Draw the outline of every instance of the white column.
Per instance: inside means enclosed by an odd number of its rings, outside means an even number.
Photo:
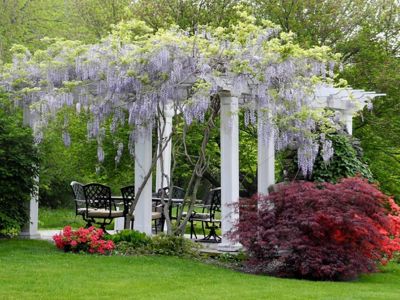
[[[353,116],[351,112],[344,112],[344,121],[348,134],[352,135],[353,129]]]
[[[35,239],[40,237],[38,230],[38,217],[39,207],[38,203],[39,197],[39,177],[38,175],[34,177],[34,185],[29,203],[26,203],[26,209],[29,215],[29,219],[28,223],[24,225],[21,231],[20,235],[22,238],[26,238]],[[32,117],[28,106],[23,106],[23,123],[25,127],[31,125]]]
[[[268,195],[268,186],[275,184],[275,147],[274,149],[275,139],[273,131],[267,138],[265,135],[265,122],[263,122],[263,118],[265,121],[265,112],[258,111],[258,171],[257,175],[258,179],[258,194]]]
[[[157,160],[156,173],[156,181],[155,192],[158,192],[159,189],[165,187],[169,184],[171,168],[171,149],[172,141],[170,140],[167,145],[163,152],[162,158],[163,160],[163,171],[161,165],[161,159]],[[164,125],[164,120],[161,120],[160,125],[162,131],[164,126],[164,131],[162,137],[158,136],[158,143],[162,140],[162,146],[163,148],[170,135],[172,131],[172,120],[174,112],[172,107],[168,105],[164,111],[165,121],[165,128]],[[162,180],[162,176],[164,173],[164,180]],[[160,134],[160,128],[158,131],[158,135]],[[159,154],[159,149],[157,146],[157,150]]]
[[[238,98],[236,97],[232,97],[228,94],[223,94],[221,97],[221,129],[221,189],[221,221],[222,241],[218,248],[220,251],[234,251],[238,250],[239,246],[225,236],[233,227],[233,226],[238,219],[238,215],[234,210],[234,203],[238,203],[239,197],[239,149]]]
[[[148,127],[142,129],[135,143],[135,195],[144,181],[144,179],[151,167],[152,159],[152,129],[150,124]],[[152,230],[152,179],[151,175],[142,191],[134,211],[134,229],[147,234],[151,236]]]
[[[125,220],[125,218],[124,217],[120,217],[118,218],[114,218],[114,231],[118,233],[119,232],[123,230],[124,230]],[[116,210],[119,211],[119,207],[116,207]]]
[[[34,181],[34,186],[29,203],[26,204],[26,207],[29,213],[29,220],[27,224],[23,227],[20,236],[23,238],[35,239],[40,238],[40,235],[38,231],[38,215],[39,207],[38,203],[39,193],[39,176],[35,176]]]

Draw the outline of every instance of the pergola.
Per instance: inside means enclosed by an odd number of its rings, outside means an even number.
[[[228,239],[226,233],[231,230],[238,217],[234,210],[234,205],[239,199],[239,102],[242,95],[250,91],[243,89],[239,94],[233,91],[232,84],[225,83],[222,90],[219,94],[221,103],[220,108],[221,125],[220,129],[221,161],[221,200],[222,210],[221,214],[222,228],[222,241],[218,248],[223,251],[235,251],[237,247],[234,242]],[[355,114],[369,104],[373,98],[385,95],[348,88],[336,88],[327,84],[316,85],[315,92],[311,95],[313,99],[311,109],[329,108],[337,111],[340,116],[341,122],[345,124],[348,133],[352,135],[352,119]],[[269,186],[275,183],[275,140],[272,133],[265,142],[260,129],[262,125],[259,117],[258,126],[258,158],[257,162],[258,178],[258,193],[267,195]],[[147,172],[151,168],[152,160],[152,128],[149,126],[143,131],[141,137],[135,141],[135,184],[136,188],[142,185]],[[151,201],[153,188],[152,181],[148,180],[143,189],[135,209],[135,216],[134,229],[151,235],[151,220],[152,205]],[[30,222],[25,227],[21,235],[31,238],[38,237],[38,190],[32,196],[29,206]],[[155,191],[162,187],[162,176],[169,177],[171,168],[171,141],[164,149],[163,162],[164,170],[161,170],[161,164],[157,162],[157,170]],[[171,134],[174,112],[173,108],[168,108],[164,111],[165,119],[165,124],[164,139]]]

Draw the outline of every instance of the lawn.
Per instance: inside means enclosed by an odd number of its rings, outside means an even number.
[[[362,277],[359,281],[349,282],[318,282],[284,279],[244,274],[190,260],[173,257],[146,257],[142,256],[132,257],[81,255],[61,252],[48,242],[24,240],[0,240],[0,299],[104,299],[108,298],[119,299],[127,298],[132,299],[342,299],[399,299],[400,291],[400,266],[392,264],[384,268],[381,273]]]
[[[81,216],[75,216],[75,208],[62,208],[52,209],[41,207],[39,209],[39,229],[60,229],[67,225],[69,225],[75,228],[84,227],[85,223]]]

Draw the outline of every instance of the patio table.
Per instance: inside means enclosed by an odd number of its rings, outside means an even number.
[[[169,210],[169,214],[170,220],[172,217],[172,208],[174,205],[177,206],[177,207],[182,205],[184,201],[184,199],[174,198],[170,199],[167,197],[165,197],[164,200],[167,204],[171,199],[171,205]],[[153,196],[152,201],[158,204],[160,204],[162,198],[160,197],[154,197]]]
[[[165,197],[164,200],[167,204],[171,199],[172,208],[172,206],[179,206],[183,204],[184,200],[185,199],[174,198],[170,199],[167,197]],[[118,206],[123,204],[123,197],[118,195],[112,195],[111,198],[112,202],[113,200],[114,205]],[[154,197],[153,195],[152,199],[152,203],[153,201],[156,205],[156,206],[161,204],[161,197]],[[170,219],[172,216],[172,209],[170,209],[169,213]],[[163,210],[162,212],[161,211],[162,215],[164,214]],[[166,218],[164,217],[163,217],[164,219]]]

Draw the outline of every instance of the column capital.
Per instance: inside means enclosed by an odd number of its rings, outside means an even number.
[[[223,90],[219,92],[219,95],[221,99],[222,102],[224,100],[222,99],[231,98],[239,98],[240,96],[240,94],[236,94],[231,91],[227,90]]]

